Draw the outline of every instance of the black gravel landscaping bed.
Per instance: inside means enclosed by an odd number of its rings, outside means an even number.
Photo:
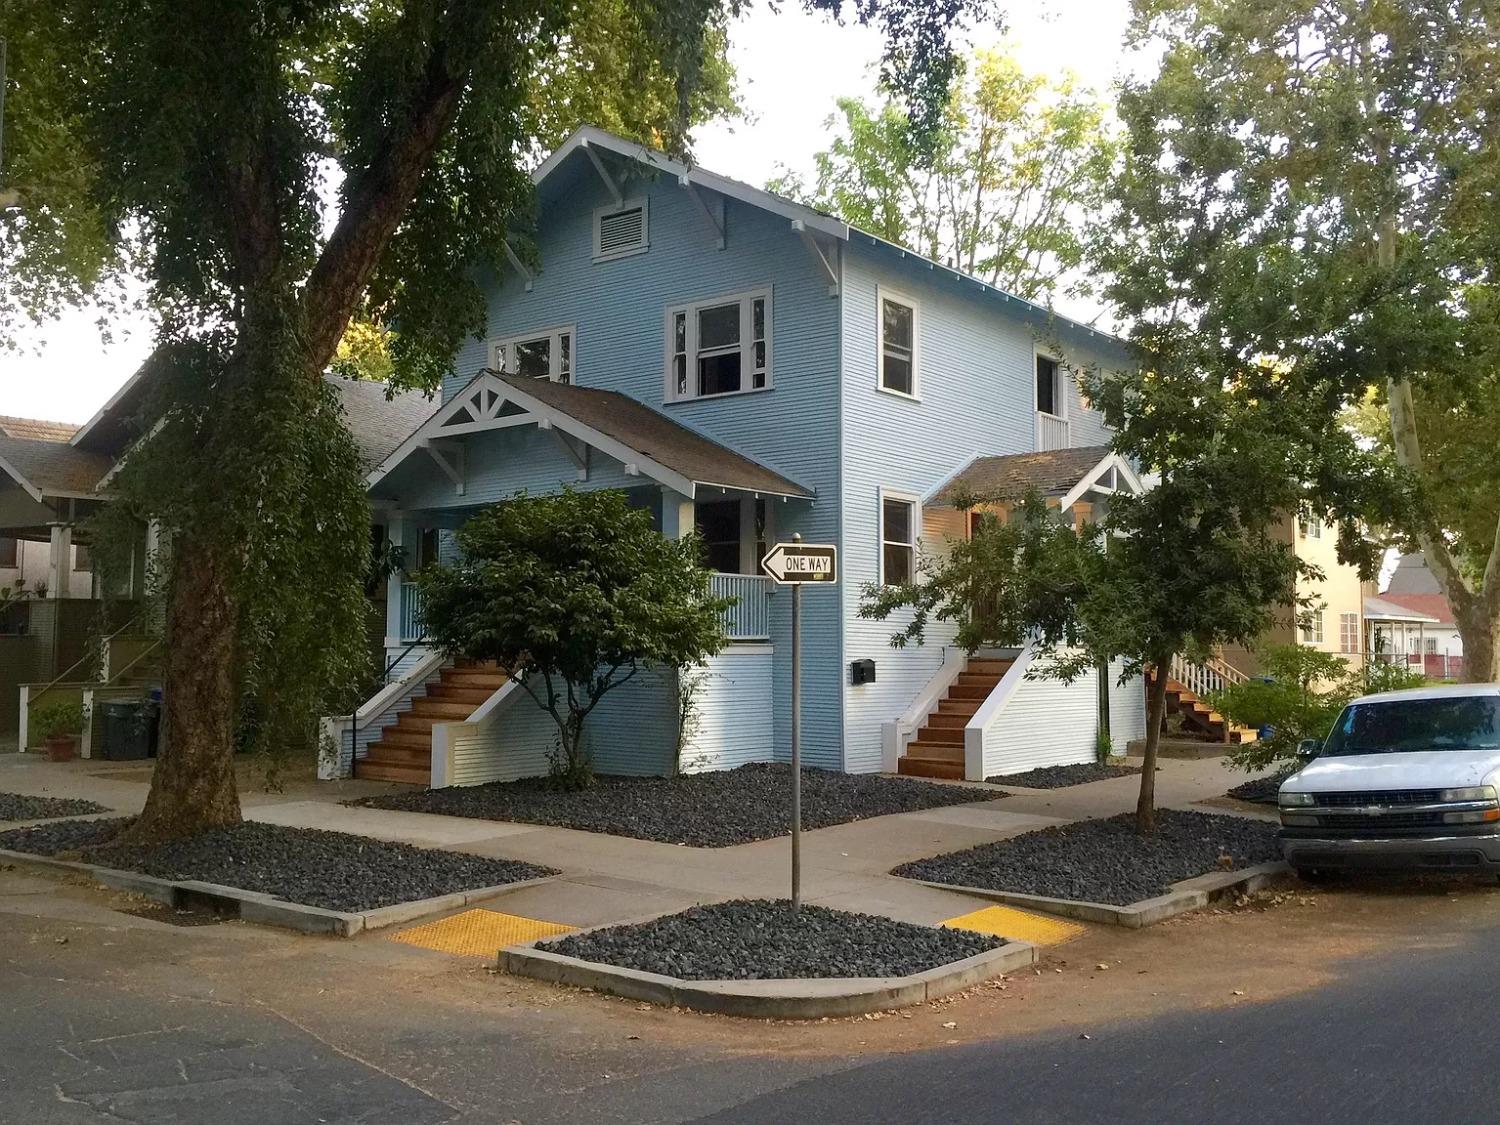
[[[893,871],[896,875],[948,884],[1124,906],[1166,893],[1175,882],[1223,869],[1219,856],[1229,854],[1235,869],[1280,859],[1277,824],[1240,817],[1163,809],[1156,812],[1157,831],[1147,838],[1135,834],[1133,813],[1043,829],[963,851],[904,864]]]
[[[42,797],[0,792],[0,821],[17,821],[80,816],[108,812],[107,808],[94,802],[79,799]]]
[[[1140,767],[1118,766],[1096,763],[1085,763],[1072,765],[1041,767],[1015,774],[994,776],[985,779],[989,784],[1008,785],[1038,789],[1055,789],[1094,782],[1120,776],[1137,775],[1141,772]]]
[[[789,834],[791,768],[777,764],[752,764],[733,769],[666,778],[602,777],[589,790],[569,791],[551,787],[544,778],[391,794],[347,802],[367,807],[556,826],[697,847],[725,847]],[[851,774],[809,768],[803,770],[802,815],[804,829],[815,829],[877,816],[996,799],[1003,794],[915,780]]]
[[[1232,798],[1262,804],[1277,805],[1280,785],[1299,770],[1295,767],[1286,769],[1265,777],[1250,780],[1229,789],[1226,795]]]
[[[795,916],[786,900],[740,900],[690,909],[639,924],[615,926],[545,942],[543,949],[570,957],[689,980],[738,980],[906,976],[948,964],[1004,945],[1000,939],[970,931],[920,926],[880,917],[804,905]]]
[[[291,902],[338,911],[355,912],[550,875],[552,870],[525,863],[422,848],[345,833],[247,822],[155,846],[103,851],[98,847],[129,823],[129,817],[90,821],[68,821],[0,833],[0,848],[46,856],[58,855],[171,880],[192,879],[269,894]]]

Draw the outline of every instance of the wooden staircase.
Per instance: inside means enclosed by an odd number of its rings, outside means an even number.
[[[469,662],[443,668],[437,681],[426,685],[425,694],[413,697],[410,709],[400,714],[396,724],[385,727],[379,740],[370,744],[365,757],[354,759],[353,774],[358,779],[429,785],[431,781],[432,728],[435,723],[465,720],[508,681],[508,675],[494,663]]]
[[[1257,733],[1254,729],[1236,725],[1230,722],[1190,688],[1169,674],[1166,686],[1166,709],[1168,714],[1175,713],[1182,715],[1184,728],[1198,734],[1209,735],[1221,743],[1238,744],[1257,741]],[[1153,682],[1156,674],[1153,670],[1149,675],[1148,683]]]
[[[1004,659],[971,658],[912,742],[908,744],[897,764],[898,773],[903,775],[962,780],[965,774],[964,727],[1011,667],[1012,661]]]

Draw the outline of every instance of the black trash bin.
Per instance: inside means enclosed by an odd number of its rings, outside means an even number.
[[[143,702],[111,702],[104,704],[103,756],[106,760],[117,761],[146,759],[151,753],[155,739],[155,709]]]

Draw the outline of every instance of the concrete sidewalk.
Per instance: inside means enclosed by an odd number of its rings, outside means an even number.
[[[563,871],[563,878],[491,901],[493,909],[575,926],[592,926],[738,897],[785,897],[790,891],[790,837],[717,849],[695,848],[553,827],[344,806],[339,801],[398,788],[376,782],[295,783],[282,794],[247,793],[242,796],[245,818],[274,824],[348,832],[374,838],[543,864]],[[890,876],[887,872],[900,863],[984,844],[1049,825],[1133,810],[1139,776],[1127,776],[1061,790],[1013,790],[1014,796],[996,800],[994,787],[972,785],[976,803],[880,817],[807,832],[803,836],[802,873],[804,899],[810,903],[882,915],[928,925],[973,910],[975,899]],[[0,757],[0,791],[92,799],[123,815],[140,811],[149,784],[149,765],[82,762],[54,765],[34,755]],[[1213,760],[1164,761],[1157,777],[1158,803],[1164,807],[1184,807],[1216,797],[1245,776]]]

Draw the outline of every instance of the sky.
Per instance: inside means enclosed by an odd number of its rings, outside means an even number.
[[[784,166],[804,173],[811,169],[813,155],[827,144],[825,122],[838,96],[872,93],[881,49],[880,33],[807,14],[792,0],[785,0],[777,14],[761,0],[731,30],[731,56],[739,74],[748,120],[710,124],[694,132],[694,153],[701,166],[752,184],[763,184]],[[37,329],[22,356],[0,351],[0,414],[82,423],[92,416],[139,365],[150,349],[150,324],[142,320],[111,324],[113,339],[107,346],[96,329],[97,312],[83,309]],[[1005,36],[1023,69],[1040,73],[1071,70],[1086,84],[1106,91],[1122,67],[1121,43],[1128,14],[1128,0],[1001,0],[1007,9]],[[1003,33],[995,27],[975,28],[972,45],[988,46],[999,42]]]

